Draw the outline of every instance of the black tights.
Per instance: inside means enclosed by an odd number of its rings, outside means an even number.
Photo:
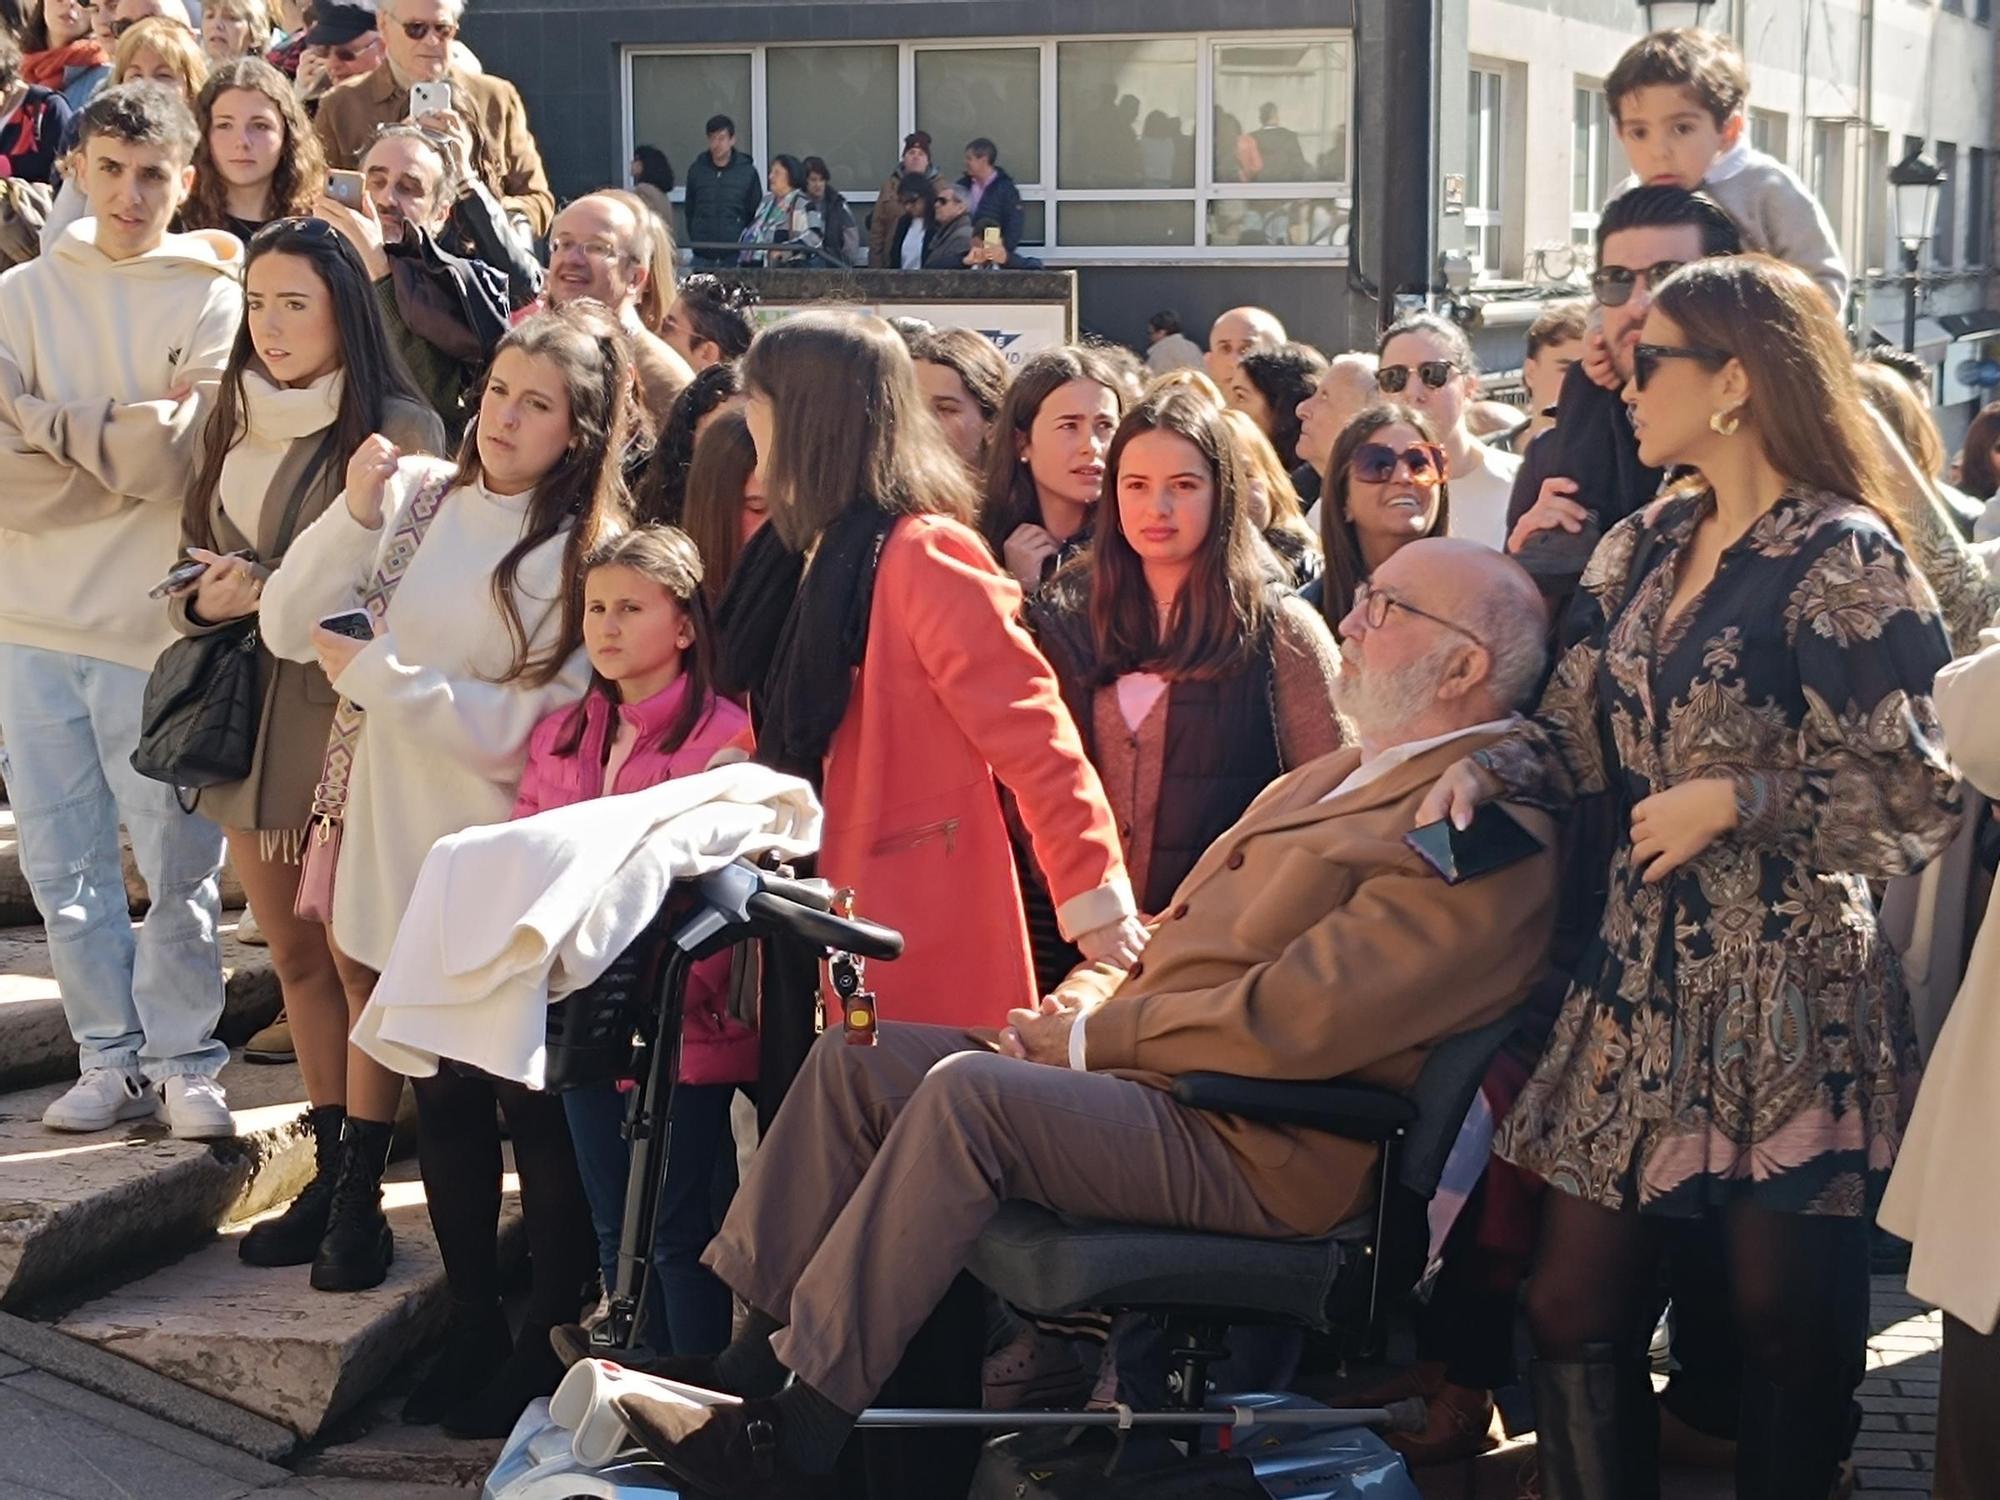
[[[453,1301],[476,1308],[496,1305],[502,1291],[497,1245],[503,1165],[496,1104],[505,1116],[520,1185],[524,1227],[531,1257],[532,1285],[527,1321],[530,1331],[576,1320],[598,1266],[591,1221],[560,1096],[445,1066],[434,1077],[413,1079],[419,1117],[419,1161],[430,1215]]]
[[[1868,1303],[1868,1221],[1862,1218],[1784,1213],[1739,1202],[1721,1211],[1726,1262],[1744,1378],[1738,1429],[1737,1492],[1740,1500],[1825,1500],[1846,1447],[1851,1397],[1864,1372]],[[1528,1314],[1539,1358],[1558,1361],[1588,1358],[1587,1346],[1611,1346],[1624,1361],[1643,1360],[1650,1339],[1659,1259],[1677,1226],[1672,1221],[1599,1207],[1563,1191],[1546,1194],[1537,1266],[1528,1289]]]

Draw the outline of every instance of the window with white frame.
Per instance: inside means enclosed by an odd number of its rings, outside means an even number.
[[[1491,278],[1501,273],[1502,187],[1501,173],[1504,137],[1503,76],[1501,72],[1476,67],[1469,70],[1467,168],[1464,215],[1466,248],[1475,276]]]
[[[1351,198],[1352,46],[1348,35],[1266,34],[1251,37],[1205,34],[864,43],[811,47],[627,48],[624,59],[628,146],[656,144],[678,165],[703,149],[701,124],[716,111],[737,118],[739,145],[765,163],[772,152],[824,156],[858,218],[871,212],[876,192],[895,166],[902,135],[919,128],[933,135],[939,172],[956,178],[965,141],[988,137],[1020,189],[1026,210],[1025,243],[1047,260],[1166,259],[1200,249],[1206,258],[1345,259]]]
[[[1613,135],[1606,94],[1601,85],[1578,84],[1574,90],[1573,125],[1571,243],[1578,246],[1592,246],[1601,210],[1609,196],[1613,173]]]

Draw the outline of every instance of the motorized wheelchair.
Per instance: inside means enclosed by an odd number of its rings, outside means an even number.
[[[1068,1465],[1090,1475],[1080,1494],[1346,1496],[1360,1483],[1375,1500],[1415,1500],[1416,1491],[1397,1459],[1368,1428],[1423,1425],[1421,1402],[1388,1409],[1334,1410],[1281,1393],[1214,1393],[1209,1368],[1226,1357],[1229,1328],[1263,1324],[1338,1333],[1358,1351],[1377,1341],[1385,1309],[1415,1287],[1427,1258],[1426,1210],[1457,1132],[1489,1062],[1514,1023],[1511,1016],[1438,1045],[1410,1094],[1339,1081],[1306,1084],[1197,1073],[1175,1080],[1174,1097],[1194,1108],[1322,1130],[1381,1147],[1376,1206],[1322,1237],[1275,1240],[1071,1220],[1029,1202],[1007,1202],[974,1248],[967,1270],[1001,1299],[1027,1316],[1054,1317],[1089,1310],[1144,1313],[1164,1330],[1170,1398],[1161,1411],[1057,1412],[872,1409],[860,1418],[862,1428],[974,1427],[1005,1435],[988,1444],[971,1497],[1021,1493],[1010,1476],[1027,1467],[1047,1476]],[[621,1075],[636,1079],[626,1121],[633,1152],[615,1288],[593,1346],[612,1362],[632,1346],[650,1264],[654,1210],[667,1155],[673,1080],[678,1076],[682,986],[695,960],[743,943],[786,945],[826,956],[851,1013],[868,1008],[858,960],[895,958],[900,934],[835,912],[832,888],[737,863],[677,888],[656,922],[593,986],[551,1007],[547,1077],[552,1089]],[[586,1456],[543,1401],[525,1412],[485,1485],[484,1500],[655,1500],[677,1493],[673,1481],[635,1445]],[[1074,1441],[1090,1429],[1109,1429],[1109,1451]]]

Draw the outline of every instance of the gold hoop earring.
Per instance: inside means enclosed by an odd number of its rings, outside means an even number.
[[[1708,422],[1713,432],[1726,437],[1736,435],[1741,425],[1741,406],[1726,411],[1713,412]]]

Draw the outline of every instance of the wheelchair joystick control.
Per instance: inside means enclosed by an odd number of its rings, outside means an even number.
[[[846,1044],[854,1046],[875,1046],[878,1039],[876,1006],[874,993],[865,987],[865,958],[843,951],[837,951],[830,956],[828,967],[832,986],[843,1007],[843,1031]],[[841,916],[851,920],[854,914],[854,892],[845,888],[836,898],[836,906]]]

